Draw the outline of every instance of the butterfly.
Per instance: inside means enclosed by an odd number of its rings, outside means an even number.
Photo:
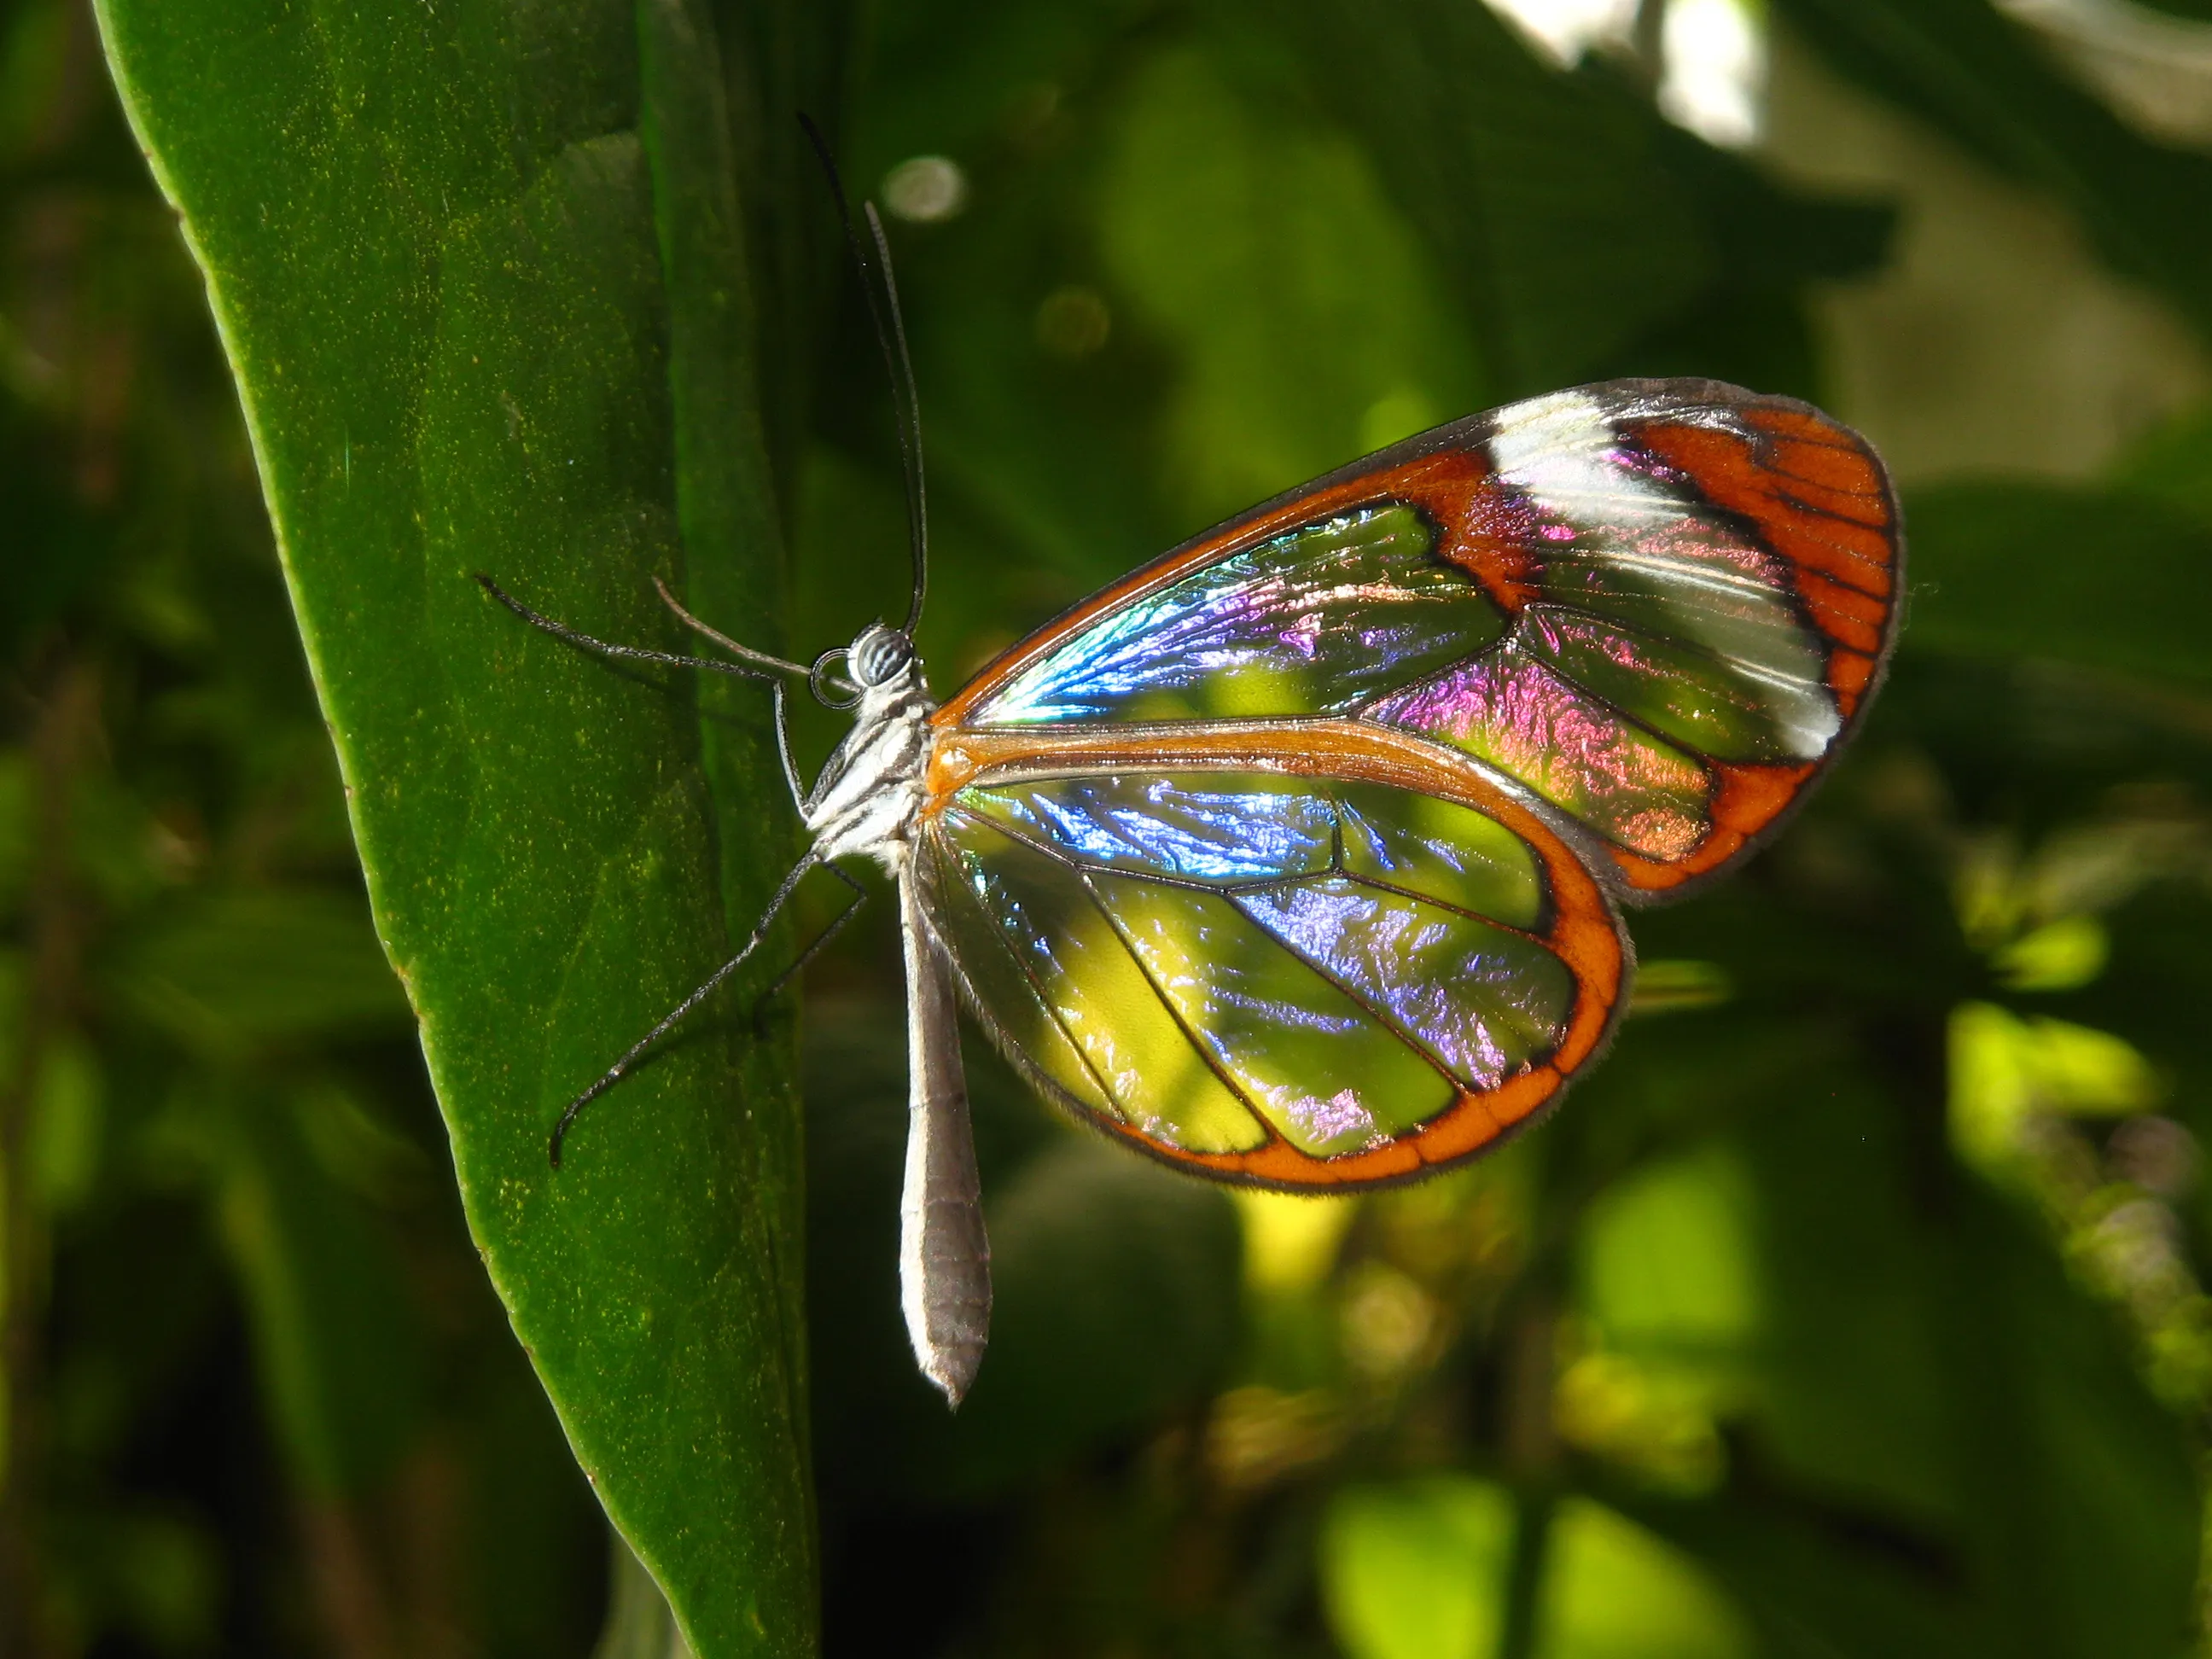
[[[913,645],[926,568],[918,430],[894,289],[877,318],[900,404],[917,564],[910,613],[803,667],[745,647],[666,602],[736,663],[612,646],[539,615],[481,575],[487,590],[533,625],[598,653],[755,676],[802,675],[854,723],[811,786],[782,758],[811,845],[742,950],[563,1112],[551,1155],[578,1115],[751,954],[803,875],[848,857],[876,861],[896,884],[908,989],[910,1112],[900,1235],[902,1311],[921,1371],[957,1406],[985,1351],[991,1283],[957,1022],[960,1004],[1044,1099],[1130,1149],[1213,1180],[1297,1193],[1340,1193],[1412,1180],[1479,1157],[1535,1121],[1602,1053],[1626,1002],[1634,960],[1621,909],[1678,896],[1736,864],[1777,830],[1867,713],[1897,634],[1903,555],[1897,501],[1867,441],[1805,403],[1704,380],[1620,380],[1539,397],[1422,433],[1262,504],[1164,554],[1010,648],[939,706]]]

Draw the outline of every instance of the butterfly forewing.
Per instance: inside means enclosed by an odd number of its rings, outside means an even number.
[[[1137,723],[1354,718],[1416,734],[1437,749],[1439,766],[1466,758],[1509,776],[1598,839],[1626,898],[1664,893],[1735,858],[1789,805],[1847,731],[1878,674],[1894,628],[1899,557],[1894,502],[1879,463],[1861,439],[1804,405],[1704,381],[1617,382],[1539,398],[1428,434],[1266,507],[1165,557],[1007,654],[941,713],[939,728],[1004,731]]]
[[[1504,633],[1506,616],[1457,569],[1437,557],[1437,531],[1427,514],[1408,502],[1387,501],[1322,518],[1201,565],[1098,617],[971,706],[969,724],[1009,726],[1073,721],[1139,721],[1293,716],[1345,711],[1411,678],[1443,668]]]
[[[1094,773],[969,784],[939,804],[926,820],[921,861],[939,932],[999,1042],[1038,1083],[1079,1115],[1155,1153],[1231,1178],[1288,1187],[1401,1177],[1480,1152],[1536,1110],[1603,1037],[1618,998],[1624,950],[1604,896],[1535,818],[1500,801],[1492,810],[1370,781],[1315,781],[1247,769]]]

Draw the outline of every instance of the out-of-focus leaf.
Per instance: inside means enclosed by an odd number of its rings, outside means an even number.
[[[1954,1142],[1977,1168],[2000,1173],[2023,1133],[2031,1132],[2033,1115],[2043,1112],[2112,1117],[2142,1112],[2159,1103],[2165,1092],[2164,1080],[2140,1053],[2116,1035],[2042,1016],[2025,1020],[1992,1004],[1967,1003],[1954,1010],[1951,1018],[1950,1127]]]
[[[1581,1307],[1601,1328],[1609,1345],[1634,1351],[1643,1357],[1699,1368],[1739,1362],[1758,1328],[1759,1296],[1750,1228],[1751,1194],[1746,1173],[1720,1148],[1644,1170],[1611,1188],[1593,1206],[1581,1231]]]
[[[319,890],[264,888],[191,896],[149,917],[143,931],[119,945],[110,975],[117,989],[144,1018],[194,1048],[213,1056],[238,1056],[271,1045],[404,1028],[409,1012],[359,900]]]
[[[2212,959],[2203,946],[2212,923],[2212,897],[2196,882],[2166,881],[2151,885],[2106,918],[2112,945],[2112,963],[2101,976],[2082,988],[2031,1003],[2124,1036],[2155,1065],[2172,1086],[2172,1102],[2164,1109],[2189,1126],[2201,1144],[2212,1139],[2212,1056],[2200,1040],[2196,1021],[2212,996]],[[2201,1216],[2212,1203],[2212,1192],[2199,1182],[2192,1205]]]
[[[1040,619],[1174,542],[1187,526],[1164,507],[1152,473],[1154,417],[1171,384],[1167,351],[1114,302],[1088,210],[1113,100],[1094,89],[1076,153],[1056,147],[980,174],[969,210],[953,223],[894,233],[914,333],[916,372],[928,413],[932,473],[953,514],[938,556],[939,581],[951,603],[934,628],[957,620],[1003,630],[1013,617]],[[1075,356],[1047,349],[1039,334],[1046,306],[1078,294],[1107,308],[1103,338]],[[980,663],[949,660],[939,651],[937,672],[956,675]],[[871,363],[854,362],[849,374],[879,374]]]
[[[2003,1585],[1984,1606],[1997,1642],[2023,1652],[2039,1641],[2049,1651],[2153,1659],[2184,1644],[2193,1619],[2197,1553],[2186,1525],[2199,1511],[2183,1425],[2152,1396],[2112,1328],[2112,1316],[2081,1297],[2029,1218],[1968,1187],[1958,1218],[1957,1268],[1938,1262],[1936,1279],[1951,1372],[1954,1458],[1972,1481],[1975,1507],[1969,1562],[1980,1583]]]
[[[1803,35],[1826,60],[1869,89],[1927,120],[2001,171],[2052,194],[2078,216],[2106,258],[2119,270],[2155,286],[2201,330],[2212,330],[2212,222],[2202,208],[2212,191],[2212,158],[2165,146],[2137,135],[2053,62],[2046,47],[1984,0],[1778,0],[1776,17]]]
[[[1607,355],[1599,372],[1612,374],[1706,376],[1820,402],[1828,396],[1817,328],[1808,304],[1808,287],[1867,276],[1888,259],[1899,216],[1894,208],[1881,201],[1808,195],[1774,179],[1752,157],[1716,147],[1644,112],[1654,123],[1656,154],[1685,189],[1692,216],[1714,252],[1707,282],[1682,305]]]
[[[1771,1281],[1763,1410],[1749,1448],[1759,1468],[1753,1500],[1778,1507],[1778,1536],[1748,1547],[1771,1564],[1738,1588],[1848,1650],[2170,1656],[2190,1620],[2197,1499],[2181,1426],[2151,1395],[2107,1316],[2074,1291],[2039,1228],[1949,1161],[1939,1100],[1888,1099],[1842,1073],[1806,1078],[1805,1106],[1770,1115],[1746,1132],[1762,1215],[1760,1261]],[[1792,1568],[1784,1540],[1793,1527],[1848,1539],[1869,1594],[1838,1597],[1806,1557]],[[1941,1036],[1930,1033],[1923,1053],[1940,1078]],[[1727,1576],[1735,1547],[1707,1557]]]
[[[874,45],[878,63],[897,72],[880,74],[862,108],[860,152],[867,170],[854,181],[855,190],[875,194],[884,169],[915,153],[943,154],[970,163],[1012,139],[1032,143],[1060,112],[1057,106],[1106,67],[1118,40],[1148,20],[1149,6],[1124,0],[1069,0],[1068,3],[1040,6],[1027,0],[933,0],[886,9],[876,27]]]
[[[215,1199],[220,1231],[243,1291],[264,1389],[281,1440],[310,1494],[325,1499],[363,1494],[386,1474],[419,1425],[425,1393],[422,1340],[390,1243],[374,1232],[354,1200],[322,1173],[301,1137],[290,1101],[267,1093],[245,1091],[215,1104],[208,1153],[215,1163]]]
[[[2207,526],[2212,526],[2212,404],[2191,409],[2152,428],[2129,446],[2111,469],[2113,483],[2133,493],[2153,498]]]
[[[1693,1555],[1731,1592],[1750,1619],[1778,1636],[1771,1650],[1790,1659],[1838,1653],[1879,1655],[1884,1659],[1949,1659],[2005,1651],[1975,1643],[1969,1632],[1972,1603],[1960,1591],[1957,1559],[1939,1542],[1902,1527],[1883,1510],[1809,1500],[1799,1492],[1753,1487],[1747,1494],[1686,1504],[1631,1503],[1631,1513]]]
[[[2212,526],[2132,492],[2021,478],[1938,486],[1914,491],[1906,501],[1913,570],[1907,639],[1912,646],[1973,652],[1989,657],[2043,657],[2085,667],[2203,683],[2212,680],[2212,593],[2203,579],[2212,564]]]
[[[106,1107],[103,1080],[96,1051],[72,1031],[49,1038],[31,1100],[29,1124],[22,1145],[29,1165],[32,1188],[48,1214],[63,1215],[82,1206],[94,1192],[104,1151]]]
[[[1655,116],[1615,89],[1565,76],[1541,64],[1489,8],[1433,0],[1378,9],[1336,0],[1307,0],[1267,12],[1302,53],[1308,95],[1340,116],[1380,165],[1386,185],[1426,238],[1476,335],[1486,402],[1499,402],[1569,385],[1692,296],[1713,274],[1715,256],[1682,183],[1661,163]]]
[[[607,1581],[608,1528],[583,1475],[566,1452],[559,1423],[521,1354],[487,1342],[479,1349],[465,1397],[469,1502],[454,1540],[454,1555],[476,1565],[477,1625],[485,1650],[494,1653],[581,1655],[596,1628]]]
[[[1506,1577],[1516,1553],[1516,1507],[1510,1493],[1493,1482],[1445,1474],[1342,1489],[1331,1498],[1319,1542],[1323,1598],[1333,1632],[1353,1659],[1491,1659],[1505,1628]],[[1550,1510],[1535,1613],[1535,1659],[1736,1659],[1754,1650],[1744,1620],[1694,1561],[1615,1510],[1584,1498],[1570,1498]]]
[[[1247,97],[1193,50],[1150,63],[1126,92],[1099,188],[1098,237],[1110,295],[1125,297],[1136,323],[1173,345],[1180,365],[1160,432],[1176,502],[1194,523],[1218,519],[1351,458],[1434,425],[1481,402],[1481,383],[1462,313],[1440,294],[1425,251],[1356,147],[1339,134]]]
[[[29,873],[33,837],[33,805],[32,769],[28,755],[19,750],[0,755],[0,903],[13,910]]]
[[[1538,1610],[1537,1659],[1742,1659],[1757,1650],[1744,1620],[1695,1561],[1610,1508],[1583,1498],[1564,1501],[1553,1515]]]
[[[17,376],[21,348],[5,319],[0,319],[0,498],[10,502],[10,538],[17,548],[37,548],[40,556],[14,556],[0,562],[0,652],[12,656],[20,645],[98,583],[116,553],[116,527],[108,517],[92,512],[66,483],[67,464],[55,434],[31,419],[4,382]]]
[[[1662,120],[1639,91],[1601,68],[1566,75],[1540,62],[1487,8],[1428,3],[1382,9],[1313,0],[1269,12],[1304,57],[1306,96],[1341,119],[1379,169],[1388,190],[1420,232],[1479,346],[1485,402],[1500,402],[1609,374],[1704,374],[1812,395],[1812,354],[1801,310],[1804,282],[1861,274],[1883,258],[1893,216],[1881,205],[1809,199]]]
[[[1439,1474],[1390,1484],[1346,1487],[1332,1497],[1318,1543],[1321,1587],[1333,1634],[1353,1659],[1491,1659],[1504,1627],[1505,1575],[1513,1551],[1516,1525],[1513,1499],[1501,1486],[1462,1476]]]
[[[141,1504],[102,1512],[64,1511],[52,1521],[62,1555],[70,1564],[58,1590],[66,1623],[85,1630],[111,1616],[155,1653],[196,1654],[219,1651],[224,1589],[221,1560],[207,1528],[170,1506]]]
[[[749,361],[753,338],[714,37],[686,0],[631,6],[592,0],[518,13],[398,6],[263,15],[202,0],[111,0],[100,20],[126,108],[200,259],[244,403],[318,692],[337,741],[380,933],[417,1012],[472,1231],[588,1475],[704,1654],[808,1652],[815,1624],[811,1508],[804,1468],[796,1125],[785,1055],[701,1025],[584,1121],[560,1175],[547,1168],[546,1134],[561,1107],[727,953],[724,905],[750,921],[787,846],[764,704],[706,749],[729,837],[710,797],[689,678],[621,673],[525,628],[471,580],[489,570],[532,605],[607,638],[681,648],[649,580],[665,574],[726,628],[765,638],[777,559]]]
[[[1908,650],[1895,660],[1883,695],[1884,728],[1904,735],[1926,758],[1893,750],[1887,769],[1846,758],[1830,793],[1875,784],[1914,790],[1940,777],[1943,795],[1926,794],[1910,811],[1925,823],[1929,807],[1972,824],[2007,824],[2029,838],[2081,818],[2087,801],[2101,802],[2142,779],[2159,779],[2200,791],[2212,784],[2212,735],[2189,688],[2151,686],[2123,676],[2039,659],[1995,659],[1981,654]],[[1988,967],[1964,939],[1948,894],[1945,908],[1918,908],[1911,957],[1899,939],[1884,987],[1922,976],[1922,961],[1948,951],[1942,1003],[1993,994]],[[1823,813],[1807,846],[1833,838],[1845,826]],[[1920,784],[1912,783],[1906,769],[1919,770]]]
[[[853,89],[852,54],[862,31],[882,21],[857,5],[808,0],[705,0],[727,89],[726,112],[742,228],[724,227],[739,246],[723,245],[723,257],[743,261],[749,273],[754,316],[781,320],[782,325],[760,330],[742,352],[754,360],[757,410],[779,495],[787,504],[796,496],[799,459],[819,401],[817,385],[821,340],[836,307],[839,279],[847,268],[847,250],[828,202],[819,161],[794,116],[805,111],[827,134],[842,134]],[[709,297],[720,289],[735,263],[698,271]]]
[[[1722,1417],[1742,1409],[1753,1382],[1761,1314],[1750,1181],[1726,1146],[1716,1145],[1637,1169],[1604,1191],[1589,1208],[1577,1240],[1577,1353],[1560,1377],[1553,1414],[1562,1437],[1658,1486],[1681,1492],[1708,1490],[1723,1479],[1725,1461],[1718,1425]]]

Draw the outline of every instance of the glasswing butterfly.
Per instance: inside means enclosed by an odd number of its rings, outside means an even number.
[[[808,668],[752,651],[668,605],[737,660],[683,658],[593,640],[483,585],[532,624],[599,653],[762,678],[798,674],[854,721],[810,788],[782,746],[786,776],[811,842],[742,951],[568,1107],[552,1136],[553,1163],[574,1117],[750,955],[803,874],[851,855],[874,859],[896,884],[908,985],[911,1108],[900,1244],[903,1311],[921,1369],[957,1406],[981,1360],[991,1292],[956,1018],[960,1000],[1038,1092],[1091,1127],[1182,1170],[1225,1182],[1315,1194],[1405,1182],[1477,1157],[1534,1121],[1603,1049],[1625,1004],[1634,960],[1620,909],[1676,896],[1743,858],[1782,822],[1861,720],[1882,677],[1898,624],[1903,559],[1897,501],[1868,442],[1808,404],[1705,380],[1615,380],[1530,399],[1419,434],[1265,503],[1164,555],[1010,648],[942,706],[932,702],[912,642],[927,566],[918,417],[882,227],[870,207],[871,249],[847,225],[893,379],[908,471],[916,582],[904,625],[872,624]]]

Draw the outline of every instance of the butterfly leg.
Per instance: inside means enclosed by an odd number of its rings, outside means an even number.
[[[756,1033],[764,1028],[766,1013],[772,1004],[829,944],[866,901],[867,892],[858,879],[837,865],[830,862],[823,866],[853,889],[853,896],[842,911],[803,949],[798,957],[761,995],[753,1007]]]
[[[773,687],[774,714],[780,763],[787,786],[794,805],[803,814],[809,793],[802,780],[794,760],[790,735],[786,687],[781,681],[775,681]],[[849,882],[851,878],[840,870],[839,874]]]
[[[801,878],[818,860],[811,849],[788,872],[744,945],[624,1054],[599,1079],[568,1103],[552,1133],[548,1152],[552,1167],[560,1168],[563,1140],[571,1126],[586,1106],[619,1082],[642,1055],[727,979],[758,947]]]

